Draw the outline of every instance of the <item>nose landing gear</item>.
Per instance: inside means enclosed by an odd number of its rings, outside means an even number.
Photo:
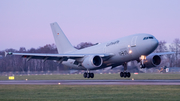
[[[140,64],[139,66],[142,70],[142,68],[146,68],[145,64]]]
[[[139,66],[141,69],[146,67],[144,63],[145,59],[146,61],[146,56],[142,55],[141,54],[140,60],[141,62]]]

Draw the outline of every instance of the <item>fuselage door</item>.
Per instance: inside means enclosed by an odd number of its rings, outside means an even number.
[[[137,36],[134,36],[131,41],[131,47],[136,47],[136,44]]]
[[[104,46],[103,51],[105,53],[107,53],[107,48],[108,47]]]

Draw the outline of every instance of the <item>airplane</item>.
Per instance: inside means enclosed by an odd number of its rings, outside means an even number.
[[[84,78],[94,78],[94,73],[89,71],[96,70],[111,67],[112,69],[118,66],[123,65],[124,69],[124,71],[120,73],[120,77],[128,78],[131,76],[131,72],[127,72],[127,63],[130,61],[136,60],[140,63],[140,67],[143,68],[151,68],[160,65],[161,61],[161,55],[169,54],[173,54],[173,52],[157,53],[152,53],[158,46],[159,42],[158,41],[153,35],[149,34],[136,34],[120,38],[110,41],[103,43],[98,44],[93,46],[78,50],[78,49],[74,48],[67,38],[62,30],[59,26],[57,22],[55,22],[50,24],[55,41],[57,47],[58,53],[59,54],[52,54],[30,53],[19,53],[5,52],[5,56],[8,55],[16,55],[21,56],[27,60],[28,61],[31,59],[41,59],[45,62],[47,60],[54,60],[59,63],[77,70],[85,70],[84,75],[83,73]]]

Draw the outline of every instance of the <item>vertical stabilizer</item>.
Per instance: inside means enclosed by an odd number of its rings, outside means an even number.
[[[53,34],[57,48],[59,54],[62,54],[71,52],[76,50],[71,44],[61,29],[57,23],[58,22],[55,22],[50,24]]]

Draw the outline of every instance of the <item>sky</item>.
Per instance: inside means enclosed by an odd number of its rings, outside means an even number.
[[[37,48],[45,45],[55,43],[50,26],[50,23],[57,22],[70,41],[73,46],[75,46],[82,42],[100,43],[108,41],[122,37],[139,33],[146,33],[154,35],[158,40],[164,40],[171,43],[176,38],[180,38],[180,0],[0,0],[0,50],[3,50],[11,48],[19,50],[20,47],[24,47],[27,49],[33,48]]]

